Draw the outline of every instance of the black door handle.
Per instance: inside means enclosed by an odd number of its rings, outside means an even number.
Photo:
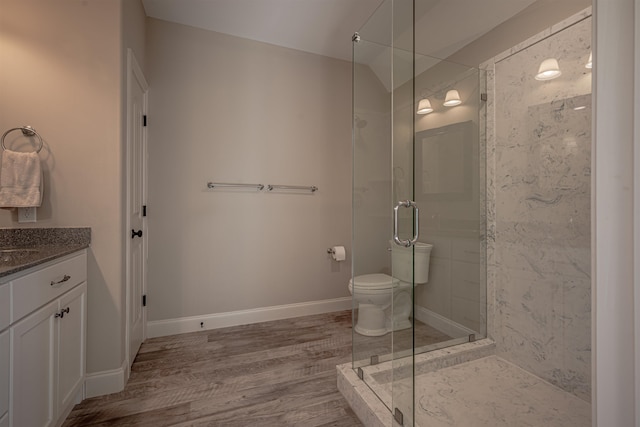
[[[137,233],[135,230],[131,230],[132,235],[132,239],[136,237],[136,236],[141,237],[142,237],[142,230],[138,230]]]

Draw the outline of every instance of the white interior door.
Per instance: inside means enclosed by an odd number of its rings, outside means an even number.
[[[144,213],[144,207],[146,203],[146,111],[148,86],[131,50],[128,50],[127,105],[127,221],[128,225],[126,238],[128,242],[127,249],[127,342],[129,367],[133,362],[140,346],[144,339],[146,318],[143,303],[143,297],[146,287],[146,244],[147,240]]]

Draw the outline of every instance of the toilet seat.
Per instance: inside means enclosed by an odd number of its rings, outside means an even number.
[[[368,274],[357,276],[355,278],[355,285],[353,277],[349,282],[349,290],[354,288],[358,291],[389,290],[398,286],[400,281],[397,279],[385,274],[378,273],[376,274]]]

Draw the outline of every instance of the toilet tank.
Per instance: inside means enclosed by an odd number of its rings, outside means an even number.
[[[396,245],[392,240],[391,244],[392,260],[392,276],[404,282],[411,283],[413,279],[415,284],[423,284],[428,282],[429,264],[430,255],[433,245],[419,242],[415,243],[414,247],[403,247]],[[413,253],[415,249],[415,263],[412,267]],[[412,277],[415,273],[415,279]]]

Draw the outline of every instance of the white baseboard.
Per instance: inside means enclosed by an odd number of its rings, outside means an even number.
[[[95,373],[87,374],[85,381],[85,398],[89,398],[114,393],[119,392],[123,390],[126,383],[127,361],[125,360],[120,368],[107,371],[103,371]]]
[[[456,338],[471,334],[477,334],[474,331],[454,321],[421,306],[415,306],[415,318],[420,321],[454,338]]]
[[[146,334],[148,338],[158,337],[205,330],[215,329],[233,326],[311,315],[351,309],[352,305],[351,297],[340,298],[276,306],[196,316],[147,322]]]

